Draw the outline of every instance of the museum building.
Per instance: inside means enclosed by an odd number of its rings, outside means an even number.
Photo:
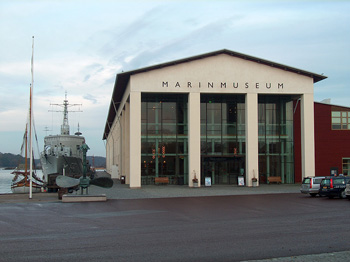
[[[154,184],[157,178],[167,178],[168,183],[193,186],[196,178],[201,186],[209,178],[211,184],[238,184],[238,177],[244,177],[244,184],[248,186],[256,186],[260,183],[268,183],[270,178],[278,178],[283,183],[298,183],[306,176],[314,176],[316,171],[315,160],[315,122],[314,83],[323,80],[326,76],[228,50],[218,51],[117,74],[103,136],[106,141],[106,168],[113,178],[125,177],[125,182],[132,188],[138,188],[143,185]],[[328,110],[329,120],[333,119],[332,106],[324,105]],[[338,109],[339,120],[346,108]],[[319,104],[316,108],[321,108],[324,104]]]

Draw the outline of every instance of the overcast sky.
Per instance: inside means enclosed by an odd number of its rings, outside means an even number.
[[[43,147],[43,139],[46,134],[59,134],[62,120],[62,113],[48,112],[62,109],[56,106],[50,106],[50,103],[62,103],[67,90],[69,102],[83,105],[69,109],[84,111],[70,113],[69,118],[72,133],[77,131],[78,123],[90,149],[87,155],[105,156],[105,145],[102,139],[103,133],[116,74],[121,72],[223,49],[227,49],[328,76],[328,79],[315,84],[315,101],[331,98],[331,103],[350,107],[350,14],[350,1],[205,1],[139,1],[127,0],[123,1],[111,0],[0,0],[0,152],[19,154],[26,122],[29,102],[29,89],[31,77],[32,36],[35,36],[34,59],[34,115],[40,151]]]

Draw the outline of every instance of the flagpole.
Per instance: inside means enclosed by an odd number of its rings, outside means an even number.
[[[34,35],[32,38],[32,49],[31,68],[31,77],[30,96],[30,182],[29,195],[29,199],[32,199],[32,181],[33,163],[33,157],[32,142],[32,138],[33,116],[33,110],[32,106],[33,102],[32,103],[33,85],[34,81],[33,77],[34,63],[33,65],[34,55]]]

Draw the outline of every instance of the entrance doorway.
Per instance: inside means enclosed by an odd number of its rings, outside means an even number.
[[[245,168],[245,157],[241,156],[203,156],[201,163],[202,163],[201,182],[204,186],[206,176],[207,177],[211,177],[211,185],[220,184],[237,184],[238,180],[238,176],[241,174],[241,170]]]

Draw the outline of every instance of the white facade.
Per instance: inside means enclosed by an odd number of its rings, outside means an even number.
[[[188,169],[189,178],[188,185],[193,187],[192,180],[194,173],[200,180],[201,164],[201,147],[200,112],[201,94],[241,94],[245,95],[246,131],[245,158],[246,186],[252,186],[252,178],[259,174],[258,149],[258,96],[262,94],[277,95],[294,95],[300,98],[302,110],[301,114],[302,160],[302,176],[311,176],[315,174],[314,147],[313,83],[325,79],[325,77],[275,63],[243,55],[225,50],[214,53],[138,70],[124,73],[118,75],[109,112],[113,121],[107,120],[104,138],[107,142],[106,151],[107,171],[111,173],[113,166],[118,166],[119,174],[111,174],[116,177],[122,175],[126,176],[126,182],[132,188],[141,188],[141,93],[181,93],[188,94]]]

